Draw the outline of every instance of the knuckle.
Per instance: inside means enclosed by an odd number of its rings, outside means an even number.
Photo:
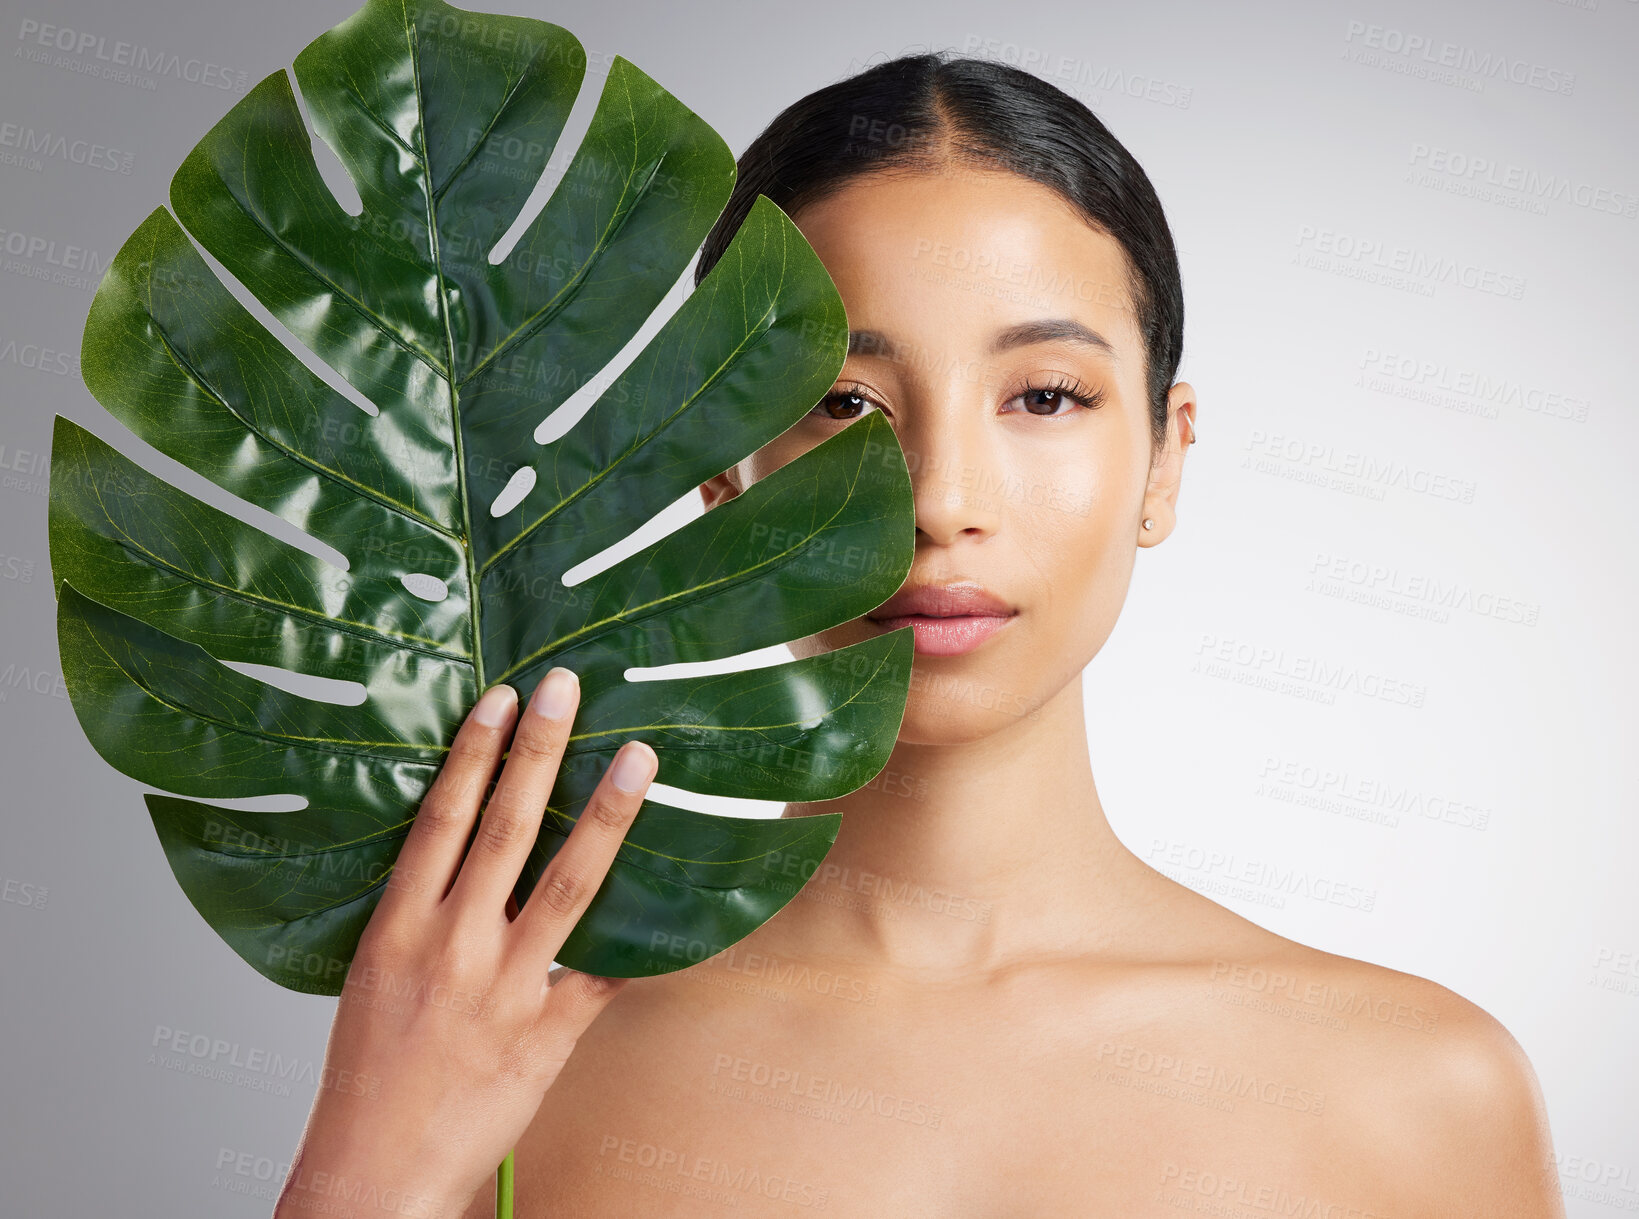
[[[617,832],[623,835],[634,819],[642,800],[639,794],[614,796],[601,792],[591,800],[583,811],[579,820],[588,822],[593,830],[601,832]]]
[[[436,821],[440,819],[446,821],[455,817],[462,797],[462,786],[456,773],[446,769],[439,774],[423,798],[418,816],[429,816]]]
[[[458,765],[440,774],[438,793],[440,803],[455,806],[475,803],[485,788],[488,778],[493,773],[494,757],[479,761],[475,760]]]
[[[585,890],[585,881],[580,875],[561,868],[551,868],[540,880],[543,909],[555,915],[566,916],[575,910]]]
[[[533,768],[548,765],[554,758],[557,752],[556,742],[547,735],[537,732],[520,732],[515,737],[509,751],[509,764],[515,761],[524,766]]]
[[[452,835],[462,820],[446,800],[439,797],[443,794],[434,792],[434,797],[424,801],[417,813],[415,821],[425,834],[437,837]]]
[[[503,743],[498,729],[485,729],[486,736],[470,737],[464,732],[457,736],[439,771],[437,783],[443,785],[455,796],[469,793],[480,775],[488,775],[503,751]]]
[[[480,727],[475,731],[463,730],[457,734],[446,757],[442,773],[459,775],[492,761],[499,756],[503,749],[500,730]]]
[[[523,839],[526,827],[521,818],[508,810],[492,810],[484,815],[473,849],[493,855],[506,855]]]

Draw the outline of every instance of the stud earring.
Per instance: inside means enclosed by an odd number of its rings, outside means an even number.
[[[1153,518],[1144,518],[1142,524],[1143,529],[1148,530],[1153,529]]]

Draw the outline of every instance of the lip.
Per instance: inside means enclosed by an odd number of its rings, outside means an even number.
[[[908,626],[913,628],[916,654],[947,656],[963,654],[976,648],[1011,621],[1019,612],[974,580],[961,580],[942,584],[927,584],[903,588],[866,617],[886,631]]]

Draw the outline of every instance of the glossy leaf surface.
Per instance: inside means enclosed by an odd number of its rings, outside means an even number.
[[[683,274],[730,193],[735,161],[713,130],[624,58],[613,58],[588,127],[544,205],[491,260],[553,155],[584,76],[585,53],[570,32],[544,22],[400,0],[372,0],[297,56],[294,75],[314,127],[343,163],[362,205],[354,215],[326,187],[288,74],[264,78],[198,143],[171,181],[170,206],[151,212],[111,263],[86,320],[81,368],[93,395],[137,436],[244,502],[240,515],[205,504],[60,415],[52,451],[50,539],[63,673],[79,720],[98,753],[123,773],[171,794],[146,797],[165,854],[192,904],[246,961],[284,987],[335,995],[418,805],[468,709],[487,685],[505,680],[526,696],[555,663],[575,669],[583,690],[571,745],[516,897],[525,900],[621,743],[638,736],[658,752],[658,782],[701,793],[789,801],[832,799],[860,787],[885,765],[904,711],[913,647],[908,629],[805,660],[704,676],[628,680],[627,669],[711,661],[804,637],[870,611],[900,587],[912,561],[914,519],[904,455],[879,413],[848,426],[715,509],[571,586],[561,578],[793,425],[831,386],[845,356],[846,316],[830,278],[789,217],[761,196],[712,273],[634,354],[624,352]],[[793,897],[835,840],[839,815],[780,820],[711,816],[649,800],[559,960],[590,973],[632,977],[680,969],[745,937]],[[258,665],[357,684],[353,702],[304,697],[232,666]],[[244,811],[208,801],[278,794],[306,799],[299,811]],[[547,418],[594,377],[605,387],[568,427]],[[257,512],[283,518],[312,541],[296,545],[256,524]],[[200,251],[208,253],[261,308],[244,305]]]

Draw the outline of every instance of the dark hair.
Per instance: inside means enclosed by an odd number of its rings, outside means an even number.
[[[1153,452],[1165,441],[1168,394],[1182,355],[1183,297],[1175,246],[1163,210],[1150,180],[1130,153],[1083,103],[1025,70],[944,50],[899,56],[813,91],[781,111],[743,152],[729,202],[704,241],[694,278],[697,287],[720,258],[759,194],[766,195],[789,215],[832,194],[853,179],[873,172],[936,172],[953,163],[1012,171],[1057,191],[1095,228],[1117,241],[1128,261],[1127,287],[1144,347]]]

